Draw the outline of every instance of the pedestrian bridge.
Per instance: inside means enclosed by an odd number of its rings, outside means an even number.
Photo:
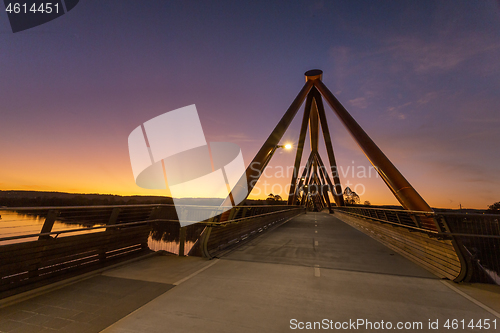
[[[256,332],[276,332],[307,328],[356,329],[367,331],[400,329],[413,330],[498,329],[500,317],[500,234],[499,215],[434,212],[322,82],[322,71],[306,71],[306,83],[220,207],[157,205],[7,208],[2,211],[34,217],[41,222],[41,230],[0,236],[0,332],[57,330],[63,332],[163,332],[167,329],[176,332]],[[402,206],[401,210],[345,204],[322,99],[327,101]],[[287,205],[238,206],[233,198],[245,198],[259,179],[304,100],[305,104]],[[311,150],[302,175],[298,175],[308,128]],[[329,159],[325,165],[318,151],[320,127]],[[178,213],[191,225],[180,227]],[[170,245],[159,252],[156,245],[165,241]]]
[[[0,312],[0,332],[52,331],[69,332],[191,332],[284,332],[294,328],[345,325],[364,331],[373,331],[373,327],[394,328],[429,331],[429,325],[438,325],[441,332],[456,318],[459,326],[464,321],[466,330],[471,320],[492,325],[500,324],[500,295],[498,286],[482,284],[456,284],[403,252],[407,250],[376,236],[383,224],[394,231],[403,228],[416,237],[424,232],[388,221],[382,222],[381,210],[372,210],[381,217],[362,218],[363,212],[308,212],[271,206],[273,211],[267,211],[245,218],[241,210],[226,224],[214,221],[204,226],[203,231],[211,229],[212,240],[199,237],[198,245],[191,247],[190,252],[202,252],[205,256],[180,256],[162,251],[153,252],[144,248],[122,256],[98,255],[96,262],[65,270],[67,263],[48,275],[52,283],[4,298]],[[1,246],[3,273],[7,265],[4,260],[10,256],[19,258],[27,251],[19,245],[41,242],[47,247],[39,247],[38,271],[48,270],[42,263],[49,247],[46,242],[55,242],[92,236],[113,238],[122,233],[126,239],[132,229],[141,232],[145,225],[123,222],[124,226],[90,234],[56,238],[52,232],[45,233],[49,238]],[[261,222],[257,229],[245,228],[245,221]],[[429,240],[444,241],[445,235],[429,236]],[[29,271],[23,287],[26,291],[29,277],[37,275]],[[71,256],[71,247],[67,246],[62,252],[67,256]],[[17,253],[4,250],[17,245]],[[411,220],[395,213],[402,222]],[[231,230],[238,223],[242,232]],[[88,242],[89,249],[96,250],[95,244]],[[190,230],[185,230],[185,237],[189,239]],[[427,247],[437,247],[429,241]],[[8,280],[3,277],[3,288]],[[138,237],[139,244],[146,239]],[[42,279],[38,274],[38,285]]]

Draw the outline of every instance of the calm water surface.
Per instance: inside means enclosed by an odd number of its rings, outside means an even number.
[[[36,234],[40,232],[46,218],[37,216],[17,213],[10,211],[0,210],[0,238],[30,234]],[[153,231],[149,237],[148,241],[148,245],[151,250],[156,251],[163,250],[178,254],[179,242],[174,235],[178,233],[178,226],[172,225],[166,225],[157,230]],[[91,228],[87,225],[72,223],[68,223],[56,220],[53,227],[53,231],[72,230],[86,228]],[[97,232],[103,232],[103,229],[90,229],[86,230],[64,234],[61,234],[57,237],[65,237],[73,235]],[[31,237],[29,238],[18,239],[12,240],[0,241],[0,245],[3,245],[24,242],[33,241],[38,237]],[[194,241],[186,241],[185,246],[185,254],[189,251],[194,244]],[[104,226],[104,224],[96,224],[93,226]]]

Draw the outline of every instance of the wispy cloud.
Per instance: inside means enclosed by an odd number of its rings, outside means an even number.
[[[349,100],[349,102],[351,106],[364,109],[365,108],[368,106],[366,98],[362,97],[360,97],[355,99]]]
[[[438,97],[438,92],[433,91],[425,94],[420,98],[417,101],[418,104],[426,104],[430,102]]]
[[[390,117],[395,118],[399,120],[403,120],[407,118],[406,114],[401,111],[405,108],[413,104],[413,102],[409,102],[402,104],[402,105],[390,107],[387,109],[387,113],[388,113]]]
[[[396,37],[386,41],[386,46],[383,50],[391,55],[394,60],[408,64],[418,73],[427,73],[433,71],[447,71],[452,70],[466,61],[482,54],[500,49],[500,42],[485,35],[471,32],[465,35],[451,35],[445,34],[431,40],[421,38],[404,36],[405,37]]]

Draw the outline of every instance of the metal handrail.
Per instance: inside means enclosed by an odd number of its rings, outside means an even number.
[[[450,234],[448,233],[440,233],[434,230],[425,229],[407,225],[405,224],[392,222],[390,221],[372,217],[370,216],[363,215],[352,212],[348,212],[349,214],[367,218],[374,220],[376,220],[381,222],[390,224],[402,227],[419,231],[427,233],[436,234]],[[387,211],[391,211],[393,210],[387,209]],[[342,210],[343,209],[339,210],[342,211]],[[405,212],[407,211],[402,211]],[[434,213],[429,213],[432,214]]]
[[[472,237],[489,238],[500,239],[500,236],[498,235],[493,235],[475,234],[458,233],[446,232],[440,232],[442,233],[437,233],[437,235],[459,236],[462,237]]]
[[[0,241],[4,241],[11,240],[27,238],[43,236],[57,235],[56,239],[59,234],[76,232],[92,230],[97,229],[102,229],[119,228],[125,226],[144,224],[151,223],[158,221],[159,220],[145,220],[147,221],[142,221],[123,223],[113,225],[109,225],[93,227],[66,230],[56,231],[44,233],[39,233],[22,235],[6,237],[0,238]]]
[[[491,218],[500,219],[500,215],[496,214],[459,213],[457,212],[428,212],[404,210],[381,208],[368,207],[360,206],[362,207],[349,206],[347,207],[334,207],[334,209],[341,211],[345,211],[352,215],[363,217],[409,229],[415,230],[435,235],[442,236],[478,237],[485,238],[500,238],[500,235],[490,235],[458,233],[442,231],[441,232],[417,227],[401,223],[398,223],[370,216],[359,214],[355,212],[351,212],[348,210],[361,209],[365,209],[374,211],[399,212],[410,215],[431,216],[434,218],[450,216],[468,218]]]
[[[362,207],[338,207],[337,211],[351,215],[405,228],[409,230],[417,230],[426,234],[430,237],[437,237],[449,240],[460,262],[460,271],[453,281],[459,282],[463,281],[470,282],[492,283],[498,284],[498,276],[500,276],[500,254],[498,250],[500,246],[500,214],[482,214],[451,212],[431,212],[407,211]],[[432,218],[438,231],[417,228],[414,226],[422,226],[419,221],[425,218],[428,219]],[[399,222],[404,215],[404,223],[394,223],[395,219]],[[407,224],[409,218],[414,221],[415,225]]]
[[[262,214],[245,217],[221,222],[208,222],[202,221],[198,223],[200,223],[209,226],[223,226],[227,224],[237,223],[246,220],[258,217],[262,217],[270,215],[277,214],[285,212],[295,210],[299,210],[297,209],[303,210],[303,208],[301,207],[296,207],[298,208],[293,208],[276,211]]]
[[[342,207],[332,207],[335,209],[362,209],[377,210],[381,210],[395,212],[414,213],[423,214],[427,214],[432,215],[437,214],[440,212],[436,213],[435,211],[422,211],[408,210],[400,209],[380,208],[373,207],[359,206],[344,206]]]
[[[363,209],[376,210],[396,212],[411,213],[419,214],[438,215],[459,215],[476,216],[495,217],[500,219],[500,214],[484,213],[452,212],[443,211],[443,212],[438,211],[434,211],[430,212],[424,211],[406,210],[402,209],[382,208],[375,207],[357,206],[344,206],[342,207],[332,207],[335,209]]]
[[[110,225],[109,224],[105,225],[88,227],[75,229],[46,232],[4,237],[0,237],[0,242],[4,241],[47,236],[56,235],[55,239],[61,234],[73,233],[99,229],[105,229],[120,228],[125,226],[140,225],[161,222],[178,222],[178,220],[164,219],[153,219],[149,220],[145,220],[132,222],[128,222]],[[1,208],[0,210],[7,211],[37,211],[64,210],[87,209],[99,209],[122,208],[160,207],[175,207],[174,205],[166,204],[146,204],[142,205],[123,205],[89,206],[67,206],[33,207],[11,207]],[[249,219],[257,217],[261,217],[291,210],[296,208],[291,208],[272,212],[235,219],[221,222],[193,221],[193,223],[199,223],[208,226],[223,226],[228,224],[237,223]],[[253,205],[251,206],[239,206],[238,208],[282,207],[291,207],[286,205]],[[185,206],[214,209],[222,207],[194,205],[180,205],[184,207]]]

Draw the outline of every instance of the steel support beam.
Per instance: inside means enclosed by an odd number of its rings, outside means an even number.
[[[307,81],[286,112],[263,145],[250,164],[242,178],[246,177],[243,182],[246,180],[247,188],[236,187],[232,189],[231,195],[226,198],[222,206],[229,206],[231,203],[230,196],[240,198],[241,196],[236,194],[241,191],[246,191],[245,199],[246,198],[258,181],[265,167],[266,161],[268,162],[271,155],[278,145],[280,141],[296,114],[313,85],[312,81]]]
[[[323,103],[321,96],[319,92],[316,88],[312,88],[310,92],[314,94],[317,107],[322,130],[328,157],[330,165],[330,171],[332,175],[335,186],[331,191],[337,206],[344,206],[345,204],[343,198],[342,187],[340,181],[338,170],[334,154],[333,147],[331,139],[326,116]]]
[[[433,211],[430,207],[399,171],[372,140],[324,84],[321,80],[321,76],[313,80],[315,86],[325,99],[364,152],[365,155],[387,185],[405,209],[420,211]]]
[[[304,183],[305,183],[306,177],[307,176],[310,165],[311,165],[313,156],[310,153],[310,156],[309,156],[302,174],[299,180],[298,184],[295,188],[293,197],[292,201],[292,205],[294,205],[295,204],[297,195]]]
[[[309,118],[309,127],[310,145],[311,151],[318,151],[319,131],[319,121],[318,112],[315,100],[313,97],[312,101]],[[314,96],[312,93],[312,88],[310,94],[308,95]]]
[[[288,205],[292,205],[295,204],[296,190],[297,175],[300,167],[300,163],[302,158],[304,144],[306,135],[312,101],[313,98],[311,94],[309,93],[306,100],[300,133],[299,136],[299,142],[298,140],[296,155],[294,164],[294,168],[292,178],[290,184],[290,188],[288,200]]]
[[[319,154],[316,154],[316,157],[318,165],[319,173],[323,184],[328,184],[327,186],[334,197],[336,196],[333,192],[334,189],[330,180],[327,172],[319,156]],[[333,212],[330,200],[328,193],[328,189],[327,191],[326,188],[322,187],[322,192],[328,205],[329,211],[331,214]]]

